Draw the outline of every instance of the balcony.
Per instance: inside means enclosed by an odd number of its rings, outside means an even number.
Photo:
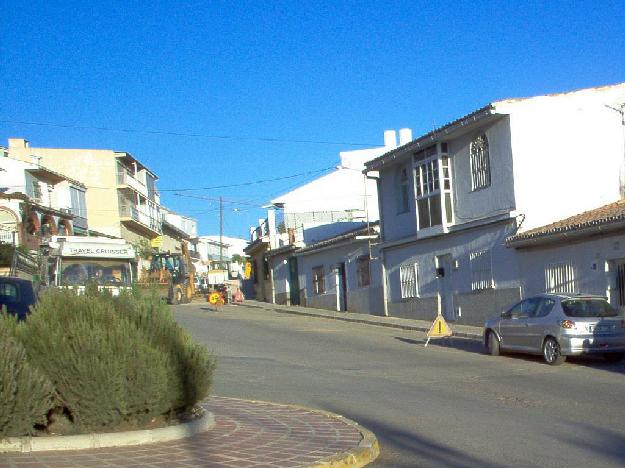
[[[120,205],[120,221],[133,230],[138,231],[148,236],[159,236],[162,232],[162,223],[160,217],[151,215],[147,211],[146,207],[134,205]]]
[[[117,172],[117,183],[118,189],[128,189],[137,192],[148,198],[148,190],[145,184],[136,178],[134,176],[130,170],[124,169]]]
[[[0,242],[3,243],[14,245],[19,245],[18,238],[18,234],[16,231],[4,230],[0,230]]]

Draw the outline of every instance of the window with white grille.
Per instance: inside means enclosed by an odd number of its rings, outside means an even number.
[[[312,276],[313,290],[314,294],[321,294],[325,293],[325,286],[324,267],[322,266],[312,267]]]
[[[483,250],[471,253],[470,253],[471,279],[471,287],[473,291],[477,291],[492,288],[493,286],[492,267],[491,250]]]
[[[577,291],[575,269],[572,263],[560,263],[548,265],[545,271],[545,291],[549,293],[572,293]]]
[[[472,190],[476,190],[490,186],[491,181],[490,172],[489,149],[488,139],[484,133],[476,138],[471,142],[470,149],[471,174],[472,184]]]
[[[411,298],[418,297],[418,268],[417,263],[408,263],[400,266],[400,275],[401,297],[402,299],[407,298]]]

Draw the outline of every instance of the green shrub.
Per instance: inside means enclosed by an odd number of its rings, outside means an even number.
[[[195,343],[191,337],[174,319],[170,308],[163,302],[155,291],[142,294],[135,289],[133,292],[121,294],[115,301],[115,306],[119,314],[124,314],[148,335],[150,342],[155,348],[168,355],[169,373],[173,378],[169,380],[168,399],[173,410],[184,410],[193,406],[200,400],[208,396],[212,382],[212,377],[216,364],[214,359],[204,346]]]
[[[36,425],[45,425],[47,421],[47,414],[54,405],[54,387],[45,374],[28,362],[24,347],[17,339],[18,325],[14,317],[0,314],[0,377],[0,437],[15,436],[30,434],[34,431]]]
[[[144,421],[159,415],[193,406],[198,400],[208,395],[214,363],[213,359],[204,348],[193,343],[188,335],[173,319],[168,309],[155,296],[141,297],[138,292],[123,294],[115,299],[105,292],[100,293],[91,289],[85,295],[79,296],[70,291],[50,290],[43,294],[33,313],[25,323],[21,335],[31,361],[45,372],[53,382],[61,401],[80,430],[96,430],[114,427],[123,423]]]

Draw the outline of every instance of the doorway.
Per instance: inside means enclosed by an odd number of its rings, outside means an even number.
[[[298,270],[297,257],[292,257],[288,259],[288,272],[289,294],[290,305],[300,305],[300,292]]]
[[[450,253],[436,257],[436,275],[438,279],[439,287],[439,294],[440,312],[443,316],[445,320],[454,321],[456,317],[454,306],[452,271],[452,259]]]
[[[347,283],[346,278],[345,263],[341,262],[336,265],[336,280],[337,302],[337,311],[347,311]]]

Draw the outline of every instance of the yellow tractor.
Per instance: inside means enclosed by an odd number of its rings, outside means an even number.
[[[189,303],[195,294],[195,284],[194,279],[195,273],[195,269],[190,259],[187,244],[183,241],[180,253],[161,252],[152,254],[150,259],[150,266],[146,269],[142,269],[138,284],[145,288],[156,287],[161,297],[167,300],[169,304]]]

